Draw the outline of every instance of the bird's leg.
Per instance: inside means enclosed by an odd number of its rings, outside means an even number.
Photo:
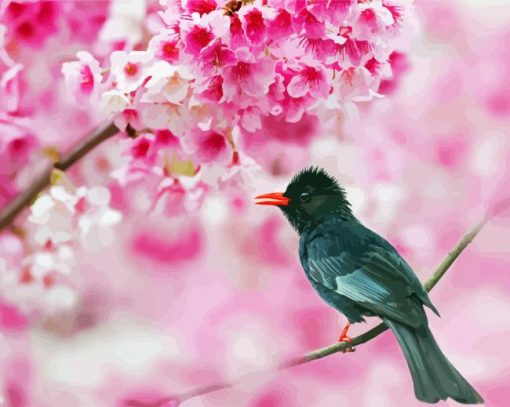
[[[348,352],[354,352],[356,348],[353,348],[351,344],[352,340],[348,335],[347,337],[347,333],[350,327],[350,323],[347,323],[341,332],[339,337],[338,342],[347,342],[348,344],[347,348],[343,351],[345,354],[346,350]]]

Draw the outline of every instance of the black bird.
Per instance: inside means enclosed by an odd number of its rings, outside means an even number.
[[[418,278],[411,268],[388,241],[363,225],[353,214],[344,189],[321,168],[312,167],[302,171],[294,177],[284,193],[271,193],[258,196],[258,204],[279,206],[300,237],[299,252],[301,262],[307,277],[321,298],[327,303],[345,315],[349,322],[343,331],[340,340],[351,340],[346,336],[350,323],[363,322],[365,316],[379,316],[393,332],[401,346],[413,379],[415,394],[418,400],[430,403],[451,398],[461,403],[470,404],[483,403],[482,398],[447,359],[438,346],[429,328],[423,305],[439,315]]]

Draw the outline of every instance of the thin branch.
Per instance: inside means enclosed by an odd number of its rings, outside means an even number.
[[[140,403],[133,400],[129,400],[126,405],[137,406],[170,406],[175,407],[191,399],[220,390],[230,388],[247,378],[267,371],[270,372],[274,370],[269,370],[254,372],[241,377],[234,381],[230,382],[222,382],[214,383],[200,387],[183,394],[162,399],[158,402],[149,404]],[[469,231],[464,236],[455,247],[440,264],[429,279],[424,285],[427,291],[432,290],[458,257],[477,235],[490,218],[487,218]],[[290,359],[280,364],[275,370],[281,370],[290,368],[323,358],[339,352],[345,351],[349,345],[347,342],[340,342],[308,353],[300,357]],[[367,342],[375,338],[388,329],[384,322],[352,339],[351,346],[356,346]]]
[[[470,230],[461,240],[457,245],[446,257],[441,263],[428,281],[424,285],[427,291],[431,291],[434,287],[444,275],[450,267],[462,252],[474,239],[480,231],[485,225],[489,221],[489,217],[484,220]]]
[[[15,219],[19,213],[35,199],[40,192],[50,184],[50,180],[52,169],[56,168],[64,171],[68,169],[93,149],[104,141],[116,134],[120,130],[112,123],[108,123],[93,131],[71,149],[63,158],[56,162],[53,166],[49,166],[42,174],[38,176],[26,190],[22,192],[12,201],[8,205],[4,207],[0,213],[0,231],[9,226]]]

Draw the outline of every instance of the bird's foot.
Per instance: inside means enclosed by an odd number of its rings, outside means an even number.
[[[351,342],[352,344],[352,338],[346,335],[348,331],[351,323],[347,323],[340,334],[338,341],[339,342],[345,342],[348,344],[346,349],[342,350],[343,353],[348,352],[354,352],[356,349],[352,347]]]

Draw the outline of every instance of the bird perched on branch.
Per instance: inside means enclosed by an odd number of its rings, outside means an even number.
[[[321,298],[327,303],[345,315],[349,322],[340,335],[340,341],[350,341],[347,332],[351,323],[363,322],[365,316],[379,316],[393,332],[402,348],[413,380],[416,397],[421,401],[432,403],[451,398],[461,403],[472,404],[483,403],[482,398],[447,359],[438,346],[429,328],[423,305],[439,315],[415,273],[389,242],[363,225],[353,214],[344,190],[335,179],[319,168],[312,167],[299,173],[294,177],[284,193],[271,193],[257,196],[258,204],[279,206],[300,237],[299,253],[301,262],[307,277]]]

